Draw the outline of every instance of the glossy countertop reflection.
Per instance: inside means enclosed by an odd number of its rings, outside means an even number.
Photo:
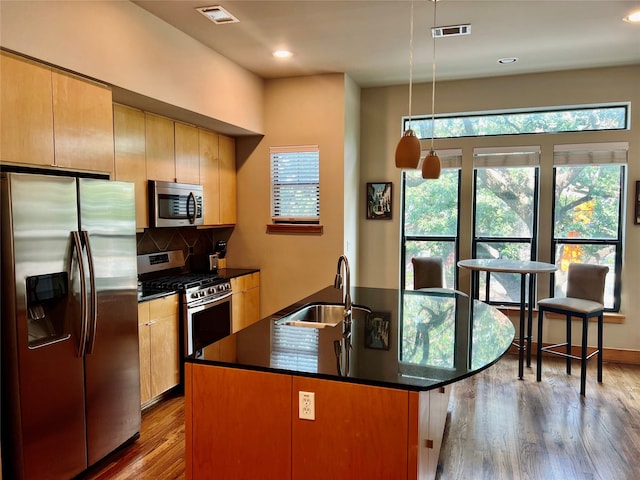
[[[306,327],[277,325],[277,320],[309,303],[341,303],[342,291],[328,287],[234,334],[236,345],[236,358],[234,362],[217,361],[209,352],[216,351],[215,346],[203,350],[199,358],[189,357],[185,361],[272,372],[300,375],[409,390],[428,390],[454,382],[474,374],[496,362],[508,349],[514,339],[514,328],[510,320],[496,309],[456,291],[439,289],[414,291],[357,287],[351,289],[354,305],[369,308],[372,313],[365,318],[354,318],[352,326],[352,344],[349,373],[340,375],[334,343],[342,339],[342,324],[319,329]]]

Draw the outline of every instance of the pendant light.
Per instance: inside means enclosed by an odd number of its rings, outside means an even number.
[[[420,142],[411,127],[412,89],[413,61],[413,39],[414,17],[414,1],[411,2],[410,25],[410,37],[409,60],[409,117],[408,128],[404,133],[396,147],[395,156],[395,163],[397,168],[410,168],[414,169],[418,166],[420,158],[421,148]]]
[[[431,119],[431,142],[430,149],[423,161],[422,166],[422,177],[425,179],[435,179],[439,178],[441,170],[441,162],[434,149],[435,110],[435,91],[436,63],[435,59],[436,53],[436,49],[435,45],[436,39],[432,33],[433,40],[432,63],[432,97],[431,102],[432,106]],[[437,26],[436,19],[436,14],[437,0],[432,0],[434,4],[433,26]]]

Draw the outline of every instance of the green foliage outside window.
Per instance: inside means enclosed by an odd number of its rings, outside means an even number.
[[[568,132],[614,130],[627,128],[627,106],[615,105],[614,106],[590,107],[528,112],[519,111],[515,112],[484,113],[476,115],[441,117],[435,119],[435,128],[433,134],[435,138],[457,138],[464,137]],[[431,138],[431,117],[413,117],[411,123],[411,127],[420,139]],[[405,120],[404,129],[408,128],[408,120]]]

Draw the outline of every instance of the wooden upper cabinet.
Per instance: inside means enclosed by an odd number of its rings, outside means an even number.
[[[176,174],[174,156],[175,147],[174,132],[174,122],[167,118],[147,113],[145,114],[146,130],[146,162],[147,178],[150,180],[159,180],[171,182],[176,182]]]
[[[200,184],[199,138],[197,127],[175,122],[175,158],[176,182],[192,184]]]
[[[220,186],[220,224],[235,224],[237,220],[237,194],[236,167],[235,138],[219,135],[219,164]]]
[[[147,189],[147,181],[145,149],[145,116],[143,111],[117,104],[113,105],[114,114],[115,170],[115,180],[133,182],[135,186],[136,228],[142,229],[149,227]]]
[[[0,52],[0,160],[4,162],[53,166],[54,162],[54,150],[51,69],[17,57]]]
[[[75,169],[114,173],[114,150],[112,94],[108,87],[65,73],[53,70],[52,74],[55,151],[55,162],[57,166]]]
[[[219,163],[218,155],[219,145],[219,137],[217,133],[202,129],[198,129],[199,139],[200,181],[203,187],[203,203],[204,225],[215,225],[220,224],[220,212]]]

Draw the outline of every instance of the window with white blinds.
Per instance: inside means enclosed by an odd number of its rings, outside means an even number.
[[[270,147],[271,179],[271,215],[273,223],[319,223],[320,204],[319,175],[319,150],[317,145],[303,146]]]

